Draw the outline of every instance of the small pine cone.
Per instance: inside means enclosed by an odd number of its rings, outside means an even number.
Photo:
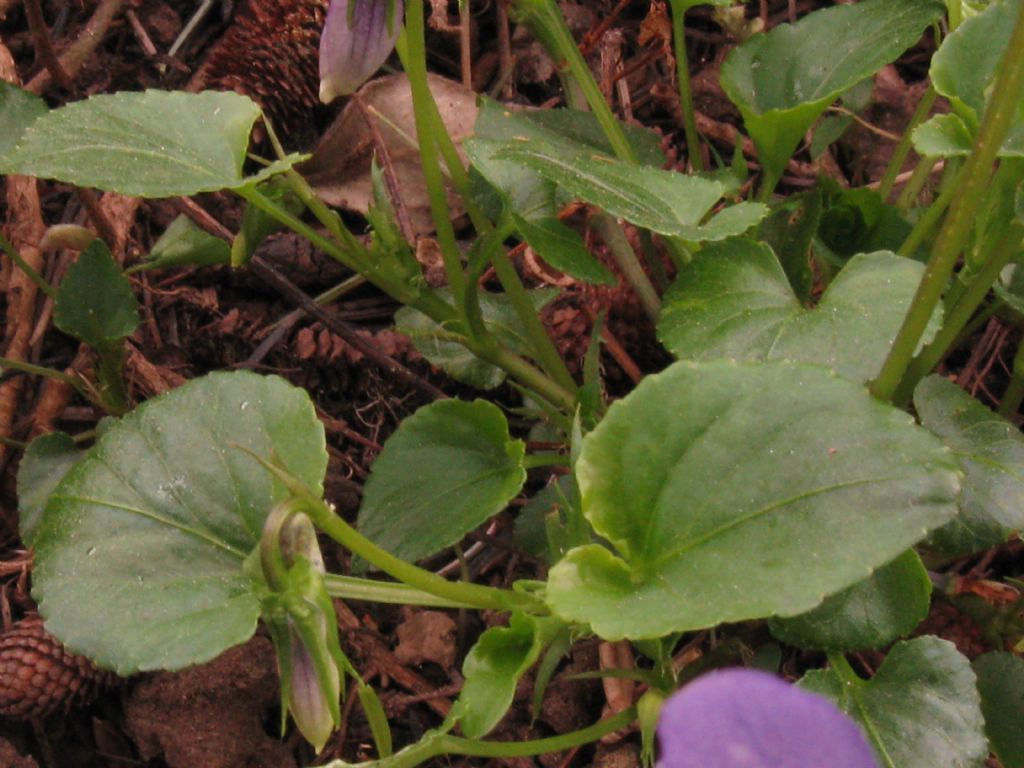
[[[318,63],[319,41],[329,0],[249,0],[237,13],[236,20],[215,45],[204,65],[206,86],[214,89],[233,90],[248,96],[258,103],[270,117],[275,127],[287,132],[296,128],[309,118],[313,109],[318,103],[319,74]]]
[[[42,620],[37,617],[30,617],[17,622],[9,631],[0,636],[0,716],[21,720],[44,717],[60,709],[66,710],[87,702],[103,687],[113,684],[116,678],[112,673],[100,670],[85,658],[66,651],[60,643],[45,631]]]

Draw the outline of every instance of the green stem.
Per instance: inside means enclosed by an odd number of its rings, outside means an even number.
[[[661,302],[655,289],[638,260],[620,224],[608,214],[600,212],[592,217],[590,224],[606,244],[613,258],[636,293],[641,305],[652,321],[656,323],[660,312]]]
[[[617,157],[624,161],[634,163],[638,161],[621,125],[614,115],[592,74],[567,25],[556,0],[515,0],[512,10],[520,20],[526,23],[532,32],[544,45],[561,69],[568,69],[590,107]]]
[[[672,3],[673,38],[677,68],[677,77],[684,131],[687,145],[687,153],[692,169],[700,174],[704,169],[703,160],[700,145],[700,139],[696,124],[688,62],[685,34],[685,17],[686,3],[680,8],[678,3]]]
[[[884,201],[891,193],[897,177],[912,148],[912,134],[914,130],[928,115],[937,98],[937,94],[933,86],[929,84],[916,109],[894,152],[878,187],[878,192]]]
[[[37,288],[41,292],[49,298],[53,299],[56,295],[56,289],[48,282],[30,265],[22,258],[20,254],[10,241],[0,231],[0,247],[9,257],[12,261],[29,279]]]
[[[983,266],[962,290],[958,300],[948,310],[941,329],[935,337],[911,362],[896,394],[896,401],[909,400],[913,390],[906,391],[906,387],[914,385],[934,369],[937,364],[951,351],[957,338],[983,301],[1002,270],[1018,252],[1024,235],[1024,224],[1014,221],[1008,230],[992,250]]]
[[[15,360],[0,356],[0,370],[8,369],[52,379],[70,386],[88,399],[92,399],[81,381],[75,377],[54,369],[36,365],[27,362]]]
[[[627,726],[636,719],[636,710],[634,706],[586,728],[552,737],[542,739],[514,742],[501,742],[465,739],[437,731],[429,733],[416,743],[387,758],[362,764],[354,764],[337,761],[325,765],[324,768],[356,768],[360,766],[367,768],[414,768],[433,758],[448,754],[487,758],[504,758],[525,757],[547,753],[563,751],[594,742],[607,735]]]
[[[1015,356],[1013,364],[1011,379],[1003,396],[998,409],[998,414],[1009,420],[1017,413],[1024,398],[1024,343],[1019,343]]]
[[[325,574],[324,579],[328,593],[331,597],[352,600],[400,605],[411,605],[438,608],[473,608],[473,605],[442,598],[427,592],[411,588],[402,583],[386,582],[334,574]]]
[[[441,170],[437,138],[434,134],[434,127],[429,116],[431,111],[436,108],[429,86],[427,73],[423,0],[412,0],[406,4],[406,24],[401,36],[405,53],[403,61],[412,94],[414,117],[420,153],[422,170],[447,278],[456,306],[460,311],[464,307],[465,275],[448,204],[444,177]]]
[[[948,184],[941,192],[939,196],[920,217],[899,250],[900,255],[910,257],[917,251],[934,229],[949,206],[957,191],[957,184]]]
[[[576,384],[541,320],[536,308],[506,252],[502,246],[491,251],[490,261],[506,295],[524,328],[536,358],[546,372],[561,386],[572,392],[576,389]]]
[[[413,588],[450,602],[483,610],[509,611],[518,608],[535,611],[543,608],[543,604],[534,598],[524,594],[465,582],[453,582],[398,558],[364,537],[330,509],[323,501],[305,494],[303,498],[307,512],[318,528],[357,556],[369,562],[397,580]]]
[[[947,285],[959,255],[971,232],[976,215],[985,197],[994,162],[1015,116],[1024,84],[1024,57],[1019,53],[1024,47],[1024,7],[1022,7],[996,76],[995,86],[972,152],[958,177],[959,189],[933,247],[932,255],[910,309],[877,378],[872,384],[872,392],[878,399],[891,400],[899,387],[903,391],[912,391],[916,382],[910,381],[900,386],[908,365],[931,316]]]

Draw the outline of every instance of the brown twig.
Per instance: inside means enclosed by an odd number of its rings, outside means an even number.
[[[74,85],[71,78],[58,59],[52,45],[42,9],[38,0],[23,0],[23,5],[38,60],[60,86],[66,90],[71,90]]]
[[[101,43],[113,20],[127,0],[102,0],[76,41],[59,57],[59,64],[68,77],[73,79],[89,57]],[[48,89],[52,81],[52,76],[48,69],[34,76],[25,89],[40,95]]]
[[[43,257],[37,245],[44,232],[40,201],[35,178],[21,176],[8,176],[6,181],[7,231],[9,240],[27,264],[37,271],[41,271]],[[4,338],[4,356],[16,360],[25,360],[28,349],[38,290],[34,282],[20,270],[14,270],[7,286],[7,311]],[[17,413],[25,376],[16,376],[0,385],[0,435],[10,437],[12,426]],[[0,79],[16,85],[20,84],[13,58],[7,48],[0,44]],[[0,444],[0,466],[6,458],[7,446]]]
[[[254,256],[249,265],[253,273],[279,291],[284,297],[304,310],[307,315],[313,317],[385,371],[404,381],[432,399],[446,399],[447,395],[391,357],[378,350],[359,335],[355,327],[342,320],[319,305],[309,296],[280,273],[269,263],[260,256]]]

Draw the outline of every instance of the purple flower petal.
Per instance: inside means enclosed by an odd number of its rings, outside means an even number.
[[[660,714],[658,729],[661,752],[658,768],[808,768],[815,766],[834,768],[878,768],[873,754],[858,726],[827,699],[793,686],[770,674],[746,669],[730,669],[708,673],[668,698]]]
[[[320,76],[320,100],[327,104],[339,96],[353,93],[382,66],[395,46],[404,9],[403,0],[331,0],[320,42],[319,66]],[[388,5],[394,3],[393,15],[389,15]]]

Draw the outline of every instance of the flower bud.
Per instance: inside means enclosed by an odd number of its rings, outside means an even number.
[[[403,0],[331,0],[320,42],[319,70],[320,74],[320,101],[329,103],[339,96],[353,93],[382,66],[395,46],[404,9]]]

